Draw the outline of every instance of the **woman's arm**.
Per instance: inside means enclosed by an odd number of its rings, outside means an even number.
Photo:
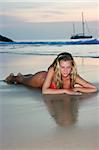
[[[72,95],[79,95],[82,93],[78,92],[77,92],[72,89],[51,89],[50,87],[54,74],[54,69],[51,67],[48,71],[47,75],[42,88],[42,93],[45,94],[63,94],[64,93]]]
[[[80,85],[80,87],[74,87],[74,91],[77,91],[85,93],[90,93],[98,91],[97,90],[96,86],[95,86],[89,82],[85,80],[78,75],[76,79],[76,83]]]

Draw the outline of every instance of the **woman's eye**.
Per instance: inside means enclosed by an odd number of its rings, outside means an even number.
[[[62,66],[60,67],[63,69],[71,69],[71,67],[66,67],[66,68]]]
[[[66,68],[61,66],[62,69],[64,69]]]

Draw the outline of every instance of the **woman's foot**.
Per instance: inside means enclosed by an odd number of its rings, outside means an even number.
[[[6,78],[5,78],[4,82],[8,83],[9,84],[14,84],[15,82],[15,77],[13,73],[12,73]]]
[[[20,73],[18,73],[16,77],[16,85],[17,83],[21,84],[24,78],[24,77],[25,76]]]

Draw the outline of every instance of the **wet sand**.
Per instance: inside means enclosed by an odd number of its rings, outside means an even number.
[[[3,150],[99,150],[98,138],[99,140],[99,93],[89,94],[84,94],[80,96],[70,96],[66,94],[54,95],[42,95],[41,90],[28,88],[21,85],[9,85],[1,81],[0,84],[0,144],[0,149]],[[15,56],[11,57],[7,55],[7,58],[5,63],[1,65],[2,69],[1,78],[2,79],[11,72],[15,73],[20,72],[27,74],[28,73],[34,73],[40,70],[46,70],[48,66],[53,59],[50,57],[39,56],[35,57],[30,56],[26,57],[20,56],[20,59]],[[76,58],[78,69],[80,74],[86,79],[97,85],[99,89],[99,72],[98,59],[84,59],[82,64],[82,59]],[[49,60],[47,64],[43,63],[48,60]],[[42,62],[39,64],[38,60]]]

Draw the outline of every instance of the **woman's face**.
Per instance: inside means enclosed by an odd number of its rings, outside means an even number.
[[[61,60],[60,63],[60,67],[61,73],[63,77],[68,77],[66,76],[70,75],[72,68],[71,60],[70,62],[69,60],[67,61]]]

